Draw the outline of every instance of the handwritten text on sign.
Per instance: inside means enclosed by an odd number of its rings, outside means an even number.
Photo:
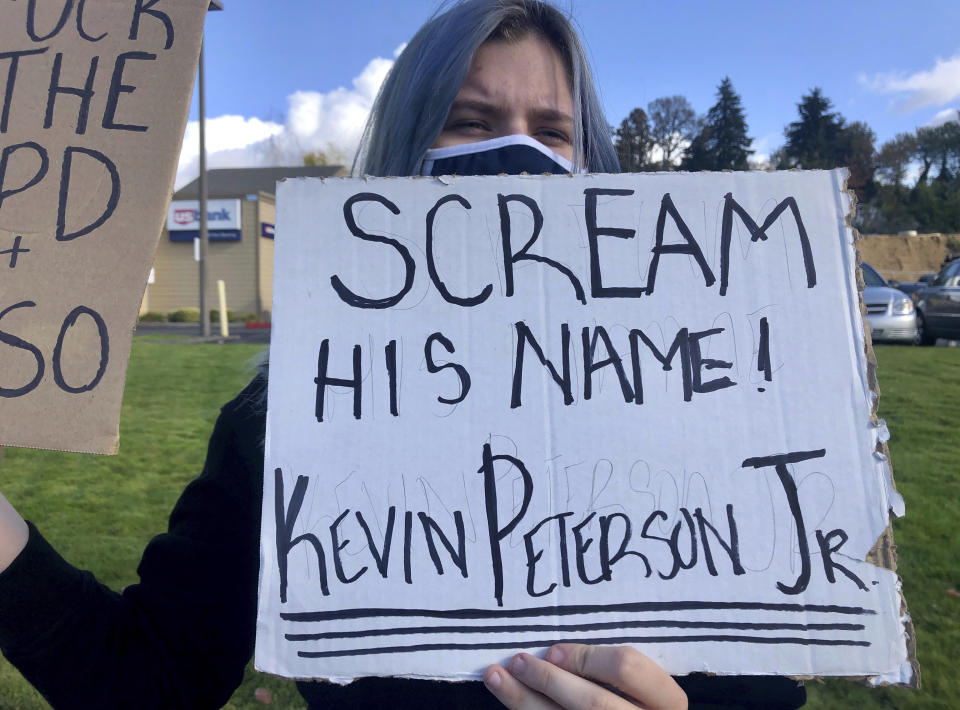
[[[386,674],[475,679],[485,664],[562,639],[635,644],[674,672],[877,675],[897,673],[906,655],[894,574],[863,562],[896,503],[885,462],[876,457],[851,235],[843,222],[849,208],[840,173],[809,173],[292,181],[281,186],[264,500],[258,667],[297,678]]]
[[[182,136],[206,5],[205,0],[70,0],[66,2],[8,2],[0,5],[0,412],[0,443],[103,453],[116,451],[118,418],[130,336],[163,217]]]

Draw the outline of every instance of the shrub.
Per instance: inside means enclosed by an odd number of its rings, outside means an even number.
[[[220,313],[219,309],[210,309],[210,323],[219,323],[220,317]],[[234,322],[236,319],[236,315],[231,309],[227,309],[227,322]]]
[[[194,307],[179,309],[168,314],[167,318],[168,322],[181,323],[200,323],[199,309]]]
[[[163,314],[155,312],[145,312],[139,316],[138,321],[148,323],[159,322],[163,322],[167,319]]]
[[[228,308],[227,313],[227,318],[228,322],[240,322],[244,323],[249,322],[253,322],[257,320],[256,314],[250,313],[246,313],[238,314]],[[219,323],[220,315],[219,309],[211,309],[210,314],[210,321],[213,323]]]

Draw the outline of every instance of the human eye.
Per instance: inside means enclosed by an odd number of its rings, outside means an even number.
[[[448,121],[444,128],[444,132],[468,136],[481,135],[489,132],[490,128],[486,121],[475,117],[456,117]]]
[[[560,128],[548,127],[543,127],[536,132],[534,137],[543,144],[549,146],[564,146],[572,144],[568,133]]]

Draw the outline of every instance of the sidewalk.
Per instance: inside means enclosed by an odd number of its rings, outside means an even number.
[[[219,323],[211,323],[211,338],[203,338],[200,323],[162,323],[139,323],[135,330],[135,335],[161,335],[178,338],[178,342],[200,343],[205,342],[230,343],[258,343],[269,344],[271,328],[246,328],[244,323],[231,323],[229,327],[229,337],[225,339],[220,336],[220,328]]]

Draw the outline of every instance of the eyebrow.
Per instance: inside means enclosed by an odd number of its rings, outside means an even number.
[[[473,111],[485,115],[501,113],[507,111],[506,107],[490,102],[473,99],[455,99],[450,108],[450,115],[457,111]],[[573,124],[573,118],[570,114],[551,108],[537,108],[532,110],[533,117],[542,121],[566,123]]]

